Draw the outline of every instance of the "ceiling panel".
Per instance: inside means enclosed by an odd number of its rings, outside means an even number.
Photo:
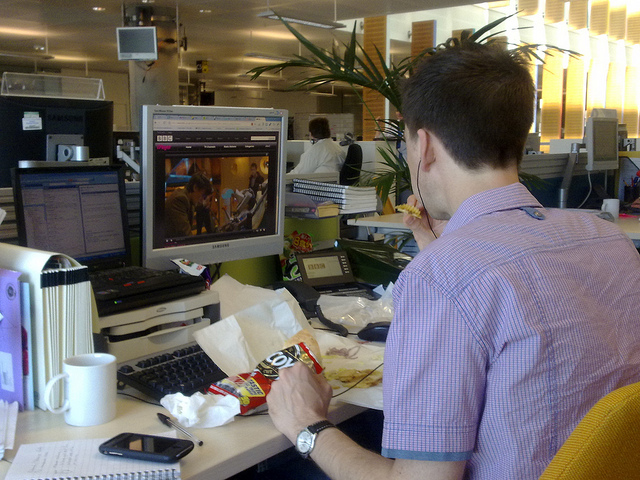
[[[237,76],[260,63],[250,61],[243,55],[249,51],[289,57],[300,52],[299,42],[278,22],[256,16],[269,8],[277,12],[332,21],[415,11],[472,3],[468,0],[294,0],[181,0],[176,2],[134,3],[141,6],[176,12],[182,27],[179,36],[186,34],[188,49],[182,53],[182,66],[195,70],[196,60],[208,60],[211,72],[200,77],[209,80],[207,88],[227,88],[235,83]],[[87,69],[90,75],[99,76],[99,71],[124,72],[128,71],[128,63],[117,60],[115,28],[122,25],[122,1],[115,0],[1,0],[0,5],[0,52],[19,53],[28,57],[35,54],[47,53],[58,58],[51,60],[38,60],[0,56],[0,65],[7,69],[45,69],[49,71],[64,68]],[[340,42],[348,40],[349,32],[330,31],[309,27],[296,26],[308,39],[329,49],[335,37]],[[393,50],[402,52],[402,45],[397,45]],[[94,11],[92,7],[103,7],[103,11]]]

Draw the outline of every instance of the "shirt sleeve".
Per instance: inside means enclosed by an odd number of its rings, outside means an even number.
[[[479,420],[483,406],[487,364],[487,354],[468,327],[467,321],[453,298],[435,284],[414,272],[404,271],[394,287],[394,318],[386,345],[384,373],[384,412],[383,455],[390,457],[423,460],[447,460],[452,461],[469,459],[474,448]]]

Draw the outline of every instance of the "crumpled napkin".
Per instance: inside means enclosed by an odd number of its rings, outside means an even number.
[[[182,426],[189,427],[205,428],[219,426],[229,423],[240,413],[240,407],[239,400],[232,396],[205,395],[198,392],[188,397],[180,393],[170,394],[163,397],[160,401],[161,405],[167,409],[178,421]]]

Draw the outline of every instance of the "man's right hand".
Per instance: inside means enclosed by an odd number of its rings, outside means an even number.
[[[421,218],[417,218],[406,212],[403,217],[403,223],[412,230],[415,239],[421,251],[434,240],[440,236],[447,222],[446,220],[439,220],[433,219],[419,202],[415,195],[408,196],[406,203],[419,209],[421,213]]]

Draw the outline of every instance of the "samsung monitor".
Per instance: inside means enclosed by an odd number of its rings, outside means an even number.
[[[93,166],[70,163],[48,167],[18,168],[12,169],[18,236],[21,245],[41,250],[60,252],[72,257],[92,270],[123,267],[130,264],[131,258],[127,219],[123,171],[122,166],[106,165]]]
[[[18,166],[20,160],[39,161],[48,161],[57,160],[57,145],[62,144],[84,145],[88,147],[90,159],[102,158],[105,163],[111,163],[112,158],[113,112],[113,102],[109,101],[36,97],[4,96],[0,95],[0,187],[11,187],[10,169]]]
[[[592,116],[587,119],[584,142],[587,152],[587,161],[586,170],[591,171],[611,170],[619,168],[618,152],[618,123],[617,118],[601,117],[596,117]]]
[[[182,258],[205,265],[282,253],[284,244],[284,178],[286,158],[285,147],[288,118],[286,110],[255,108],[200,106],[142,106],[141,129],[142,169],[142,253],[143,265],[150,268],[167,269],[172,267],[171,259]],[[204,177],[207,189],[202,183]]]
[[[117,38],[118,60],[153,61],[158,60],[158,53],[156,27],[151,26],[149,27],[123,27],[117,28]]]

